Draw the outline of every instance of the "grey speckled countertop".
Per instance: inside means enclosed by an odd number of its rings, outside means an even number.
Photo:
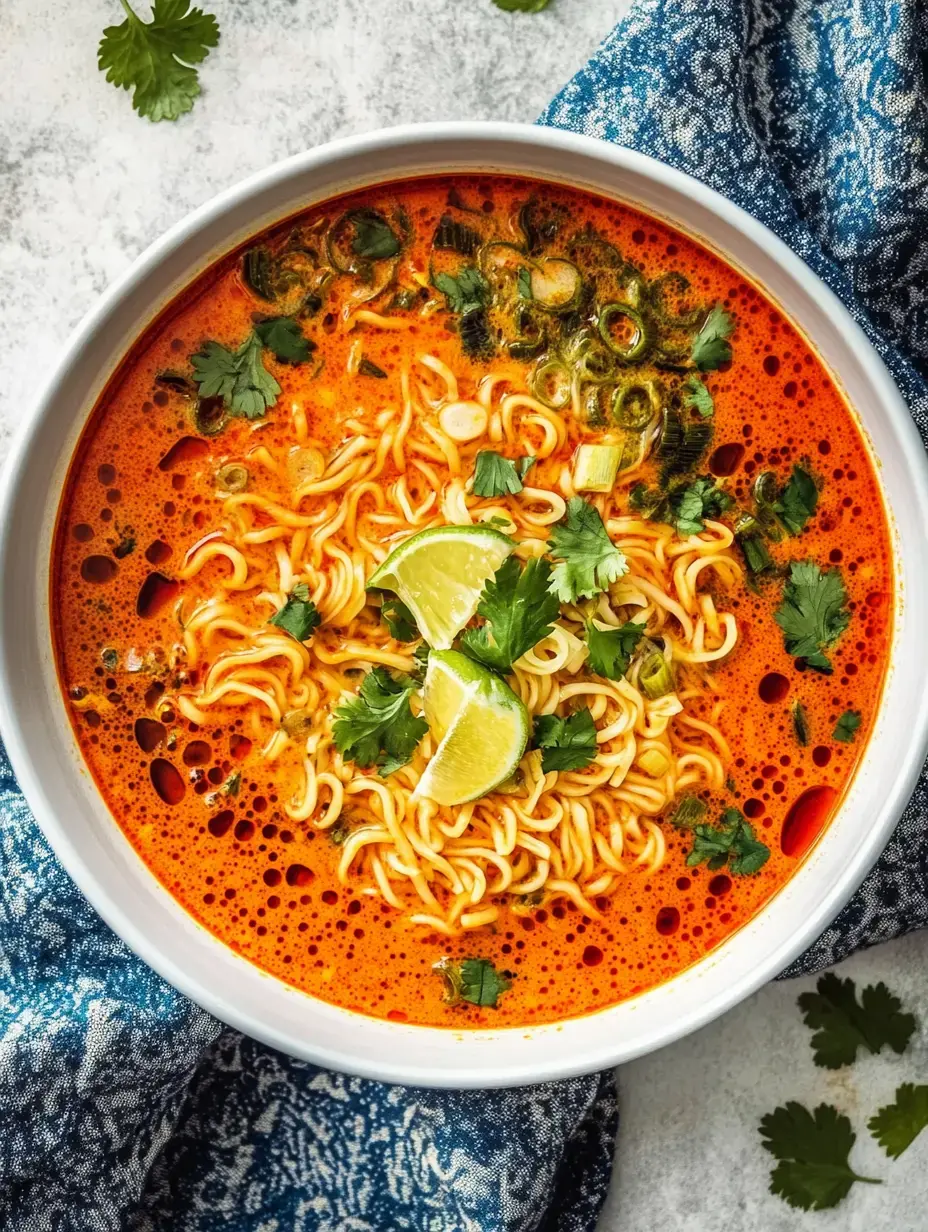
[[[329,138],[403,122],[443,118],[531,120],[627,9],[629,0],[556,0],[544,14],[504,15],[487,0],[338,0],[330,4],[281,0],[210,0],[222,28],[222,42],[200,73],[204,92],[193,113],[176,125],[152,125],[135,117],[128,96],[106,85],[94,62],[102,26],[121,19],[117,0],[34,0],[0,8],[0,454],[23,416],[59,340],[144,247],[189,210],[258,168]],[[928,1227],[928,1133],[895,1165],[882,1156],[863,1129],[866,1119],[905,1080],[927,1080],[928,1034],[924,1025],[907,1056],[871,1058],[833,1076],[815,1068],[794,999],[810,980],[770,986],[716,1023],[675,1046],[627,1066],[620,1074],[623,1122],[613,1187],[601,1232],[924,1232]],[[838,1211],[803,1215],[766,1193],[768,1163],[755,1132],[759,1116],[787,1098],[834,1101],[850,1114],[861,1134],[853,1156],[862,1173],[887,1178],[883,1186],[860,1186]],[[928,934],[887,945],[850,961],[843,970],[861,981],[884,979],[928,1025]]]

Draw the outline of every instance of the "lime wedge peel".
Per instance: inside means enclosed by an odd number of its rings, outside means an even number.
[[[484,586],[514,549],[514,541],[496,529],[473,525],[437,527],[418,532],[398,545],[368,580],[368,587],[395,592],[414,615],[420,631],[431,648],[449,650],[455,637],[474,616]]]
[[[485,668],[456,651],[440,650],[430,654],[423,695],[424,715],[437,746],[415,791],[415,796],[428,798],[441,805],[454,806],[483,797],[513,775],[523,755],[529,737],[529,717],[525,706],[504,681]]]

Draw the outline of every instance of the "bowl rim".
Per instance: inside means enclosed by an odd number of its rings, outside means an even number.
[[[407,1026],[339,1010],[336,1017],[381,1024],[383,1045],[407,1032],[462,1040],[460,1059],[435,1065],[428,1050],[417,1061],[414,1046],[401,1061],[390,1055],[360,1056],[349,1044],[324,1046],[262,1022],[259,1014],[204,987],[176,959],[165,954],[103,886],[56,815],[25,732],[11,669],[16,632],[0,599],[0,728],[15,774],[40,827],[66,870],[103,919],[145,962],[182,993],[220,1019],[273,1047],[323,1066],[376,1079],[427,1086],[458,1087],[517,1085],[591,1072],[663,1046],[708,1023],[775,976],[816,939],[850,897],[879,856],[914,787],[928,750],[928,690],[906,722],[901,770],[886,790],[876,823],[848,861],[842,876],[818,897],[817,907],[732,986],[667,1019],[637,1043],[608,1039],[578,1055],[549,1048],[544,1059],[532,1056],[499,1064],[468,1059],[467,1041],[483,1037],[571,1035],[571,1025],[612,1015],[625,1003],[545,1027],[514,1027],[484,1032]],[[344,160],[411,150],[439,142],[495,148],[530,146],[540,158],[559,153],[629,173],[677,196],[685,196],[770,257],[846,339],[904,451],[904,464],[924,525],[928,525],[928,460],[909,411],[880,357],[860,327],[826,284],[765,225],[697,179],[634,150],[563,130],[533,125],[478,122],[438,122],[396,127],[333,141],[275,163],[216,195],[176,223],[145,250],[105,292],[76,327],[13,442],[0,487],[0,577],[6,579],[11,558],[12,529],[23,495],[28,459],[38,428],[49,417],[69,372],[136,287],[182,243],[201,234],[236,207],[247,206],[259,193]],[[704,959],[652,992],[678,985],[689,972],[708,966],[732,942],[730,937]],[[378,173],[367,182],[386,182],[391,177]],[[200,264],[204,270],[216,257],[207,253]],[[59,493],[51,490],[45,497],[57,505]],[[251,234],[268,225],[258,220]]]

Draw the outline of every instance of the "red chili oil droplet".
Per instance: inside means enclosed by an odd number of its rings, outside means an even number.
[[[711,456],[709,464],[710,470],[716,477],[726,477],[732,475],[740,464],[745,452],[744,444],[737,443],[728,443],[718,447]]]
[[[156,566],[164,563],[172,555],[172,549],[168,543],[160,539],[155,539],[148,547],[145,552],[146,560],[151,564]]]
[[[322,893],[322,901],[328,905],[335,905],[338,900],[338,896],[336,892],[332,890],[327,890]]]
[[[603,952],[598,946],[592,945],[587,945],[583,951],[582,958],[584,965],[591,967],[598,966],[603,960]]]
[[[180,583],[167,577],[159,572],[153,572],[148,575],[139,592],[136,605],[137,614],[144,619],[151,619],[170,602],[174,599],[180,588]]]
[[[827,766],[831,759],[832,754],[830,749],[826,746],[822,745],[818,745],[813,749],[812,758],[815,765],[820,768]]]
[[[228,809],[222,811],[208,821],[208,828],[211,834],[218,838],[224,836],[230,828],[234,819],[234,814],[232,810]]]
[[[401,1023],[408,1021],[408,1015],[404,1011],[397,1009],[391,1009],[387,1014],[388,1020]]]
[[[299,864],[291,864],[286,871],[286,881],[289,886],[296,886],[300,887],[309,885],[314,878],[313,872],[306,866]]]
[[[787,696],[790,686],[789,679],[781,673],[775,672],[769,672],[761,679],[758,692],[763,702],[773,704],[780,702]]]
[[[212,751],[210,745],[204,741],[191,741],[185,748],[182,757],[182,759],[187,766],[201,766],[209,763],[212,756]]]
[[[161,800],[168,805],[177,805],[183,799],[185,792],[185,786],[183,778],[177,768],[170,762],[162,758],[158,758],[151,762],[150,771],[151,780],[155,790]]]
[[[760,799],[754,798],[750,798],[742,805],[742,810],[747,818],[754,819],[762,815],[765,810],[765,805]]]
[[[183,436],[167,452],[158,463],[160,471],[166,472],[185,462],[206,456],[209,452],[210,447],[208,442],[200,438],[192,436]]]
[[[97,476],[100,483],[108,487],[112,485],[115,481],[117,473],[115,467],[111,464],[103,464],[98,467]]]
[[[680,914],[678,909],[674,907],[663,907],[658,912],[656,920],[656,926],[658,933],[665,936],[673,934],[679,928],[680,922]]]
[[[135,721],[134,728],[135,738],[141,749],[146,753],[152,753],[166,739],[166,728],[159,722],[146,718],[140,718]]]
[[[233,735],[230,739],[230,750],[231,756],[238,760],[244,760],[250,751],[252,746],[252,741],[246,737],[238,735]]]
[[[764,371],[770,376],[775,376],[778,372],[780,368],[780,361],[778,357],[774,355],[769,355],[764,358],[763,365]]]
[[[84,559],[81,565],[80,571],[82,579],[86,582],[94,584],[103,584],[112,580],[118,571],[118,563],[109,557],[101,555],[93,555]]]
[[[255,827],[254,823],[246,819],[242,819],[236,823],[234,834],[236,839],[240,841],[248,841],[255,836]]]
[[[711,894],[718,898],[723,896],[731,890],[732,883],[729,877],[724,874],[719,874],[710,880],[709,885],[709,889]]]
[[[94,533],[92,526],[85,523],[78,523],[72,527],[72,536],[77,542],[86,543],[93,539]]]
[[[781,849],[785,855],[794,857],[802,854],[809,848],[823,828],[829,812],[837,797],[837,791],[831,785],[820,785],[806,790],[793,804],[786,817],[781,834]]]
[[[271,868],[266,870],[263,875],[264,882],[269,886],[275,886],[281,883],[282,876],[279,870]]]

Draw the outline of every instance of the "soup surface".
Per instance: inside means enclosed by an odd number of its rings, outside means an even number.
[[[59,673],[83,754],[116,821],[163,886],[204,926],[260,967],[322,999],[378,1017],[456,1028],[550,1022],[603,1008],[673,977],[745,924],[788,879],[837,806],[864,748],[880,697],[892,617],[890,540],[877,481],[856,423],[817,357],[775,306],[712,252],[634,209],[564,188],[502,177],[453,176],[393,184],[317,206],[215,265],[159,317],[121,365],[93,414],[73,462],[58,521],[52,593]]]

